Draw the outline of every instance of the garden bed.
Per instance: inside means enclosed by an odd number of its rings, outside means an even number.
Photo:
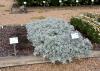
[[[33,50],[31,44],[27,39],[27,34],[26,30],[24,26],[1,26],[0,29],[0,35],[1,33],[0,38],[0,57],[9,56],[13,56],[14,55],[14,51],[13,47],[14,49],[13,45],[10,44],[9,39],[9,38],[14,37],[18,37],[19,41],[18,45],[17,43],[16,45],[17,55],[27,55],[32,54],[33,51],[31,50]]]

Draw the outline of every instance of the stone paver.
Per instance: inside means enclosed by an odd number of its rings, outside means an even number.
[[[42,63],[49,62],[45,60],[41,57],[30,56],[26,56],[16,57],[11,56],[9,57],[0,57],[0,68],[4,67],[13,66],[24,65],[29,64],[33,64]]]

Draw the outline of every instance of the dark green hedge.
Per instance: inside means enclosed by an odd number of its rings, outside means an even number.
[[[99,36],[100,32],[95,30],[92,25],[89,25],[89,23],[81,20],[82,19],[76,18],[72,18],[70,22],[75,28],[76,29],[81,32],[84,36],[88,38],[94,43],[100,43],[100,34]]]
[[[34,0],[16,0],[19,5],[23,5],[23,2],[27,2],[27,5],[30,6],[34,3]]]
[[[47,1],[45,2],[49,4],[49,6],[59,6],[60,4],[59,5],[59,0],[15,0],[17,1],[19,5],[22,5],[24,1],[25,1],[29,4],[26,5],[31,6],[36,5],[40,6],[38,5],[43,5],[43,1]],[[77,5],[76,0],[62,0],[64,6],[65,5],[71,5],[69,4],[73,5],[76,5],[76,3]],[[82,5],[88,5],[92,4],[91,0],[79,0],[79,4]],[[94,4],[100,4],[100,0],[95,0]]]

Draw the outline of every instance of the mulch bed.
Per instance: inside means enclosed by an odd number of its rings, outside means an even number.
[[[17,51],[17,55],[27,55],[32,54],[33,51],[31,50],[33,50],[31,44],[27,39],[27,32],[25,27],[23,26],[2,26],[4,27],[0,27],[0,57],[3,56],[12,56],[14,52],[13,47],[13,45],[10,45],[9,40],[10,37],[18,37],[19,41],[19,42],[16,46]]]

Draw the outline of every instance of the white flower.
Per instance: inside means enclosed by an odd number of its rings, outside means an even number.
[[[26,5],[28,3],[26,2],[22,2]]]

